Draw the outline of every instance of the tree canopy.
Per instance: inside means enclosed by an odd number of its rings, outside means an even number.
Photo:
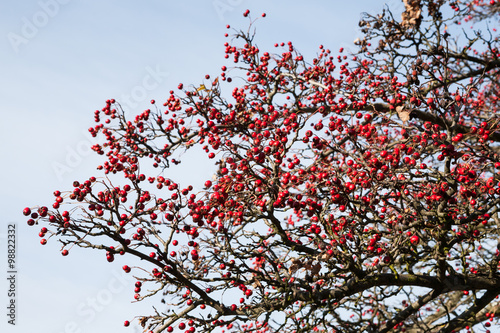
[[[147,332],[206,332],[222,330],[230,332],[429,332],[488,331],[499,312],[500,186],[500,47],[498,31],[500,1],[403,0],[404,12],[395,14],[387,7],[377,15],[364,14],[359,24],[363,36],[355,41],[357,51],[332,50],[320,45],[315,59],[307,60],[297,52],[292,42],[275,44],[275,50],[259,50],[253,20],[250,29],[228,36],[224,53],[233,63],[224,67],[217,77],[206,76],[202,84],[180,85],[163,101],[152,100],[150,108],[129,119],[117,100],[111,99],[94,114],[96,125],[88,130],[101,141],[92,150],[106,158],[94,176],[73,182],[73,189],[66,192],[55,191],[53,207],[27,207],[28,224],[41,226],[42,245],[52,239],[60,241],[63,256],[74,246],[102,250],[111,263],[119,254],[132,259],[123,269],[137,278],[135,300],[160,295],[167,308],[135,318]],[[214,168],[215,174],[203,184],[182,183],[169,177],[169,169],[182,162],[186,150],[195,151],[200,168]]]

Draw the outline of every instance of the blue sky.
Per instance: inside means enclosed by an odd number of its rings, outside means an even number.
[[[241,15],[248,8],[254,18],[266,11],[267,17],[256,22],[256,44],[263,50],[273,51],[272,44],[291,40],[306,59],[312,59],[321,44],[333,50],[343,47],[353,49],[352,41],[358,36],[357,23],[362,11],[374,13],[383,7],[384,1],[363,0],[351,1],[265,1],[261,0],[133,1],[26,0],[21,2],[5,1],[0,4],[0,149],[2,160],[0,166],[2,186],[0,205],[2,216],[0,220],[0,271],[6,276],[7,224],[17,224],[17,321],[15,327],[6,324],[7,278],[0,279],[0,303],[2,307],[0,332],[77,333],[114,331],[119,332],[140,332],[136,327],[123,328],[122,322],[137,315],[151,313],[152,302],[133,304],[133,280],[121,274],[121,260],[108,264],[103,254],[75,248],[67,258],[58,254],[59,246],[53,241],[44,247],[39,244],[38,229],[27,226],[22,210],[25,206],[51,205],[53,190],[69,190],[74,179],[82,180],[97,174],[95,168],[102,160],[87,150],[92,141],[86,133],[93,124],[93,111],[103,107],[106,99],[115,98],[127,107],[127,112],[134,113],[146,108],[150,99],[163,100],[181,81],[185,84],[200,84],[205,74],[218,75],[222,65],[231,66],[232,62],[224,59],[225,25],[246,29],[249,21]],[[197,167],[185,165],[179,176],[197,180]]]

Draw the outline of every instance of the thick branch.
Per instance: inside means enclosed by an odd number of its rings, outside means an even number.
[[[318,302],[328,299],[342,299],[377,286],[415,286],[433,289],[434,290],[442,290],[443,293],[460,290],[493,290],[500,289],[500,280],[495,278],[491,278],[479,276],[470,276],[466,278],[460,275],[448,276],[444,281],[440,281],[438,277],[425,275],[413,274],[398,275],[392,274],[385,273],[381,274],[374,274],[368,275],[362,278],[353,278],[348,281],[342,286],[332,290],[324,290],[312,293],[296,289],[294,289],[294,298],[303,301],[313,301]]]
[[[454,331],[458,328],[462,328],[468,325],[473,326],[478,322],[477,319],[479,315],[480,310],[487,306],[490,302],[494,300],[499,293],[500,290],[496,289],[491,291],[486,292],[477,302],[459,316],[454,319],[445,325],[439,332],[442,333],[448,333]]]
[[[379,333],[383,333],[388,332],[397,324],[403,321],[413,314],[417,312],[426,304],[440,295],[441,295],[442,291],[441,289],[435,289],[425,295],[420,297],[416,301],[399,313],[380,328]]]

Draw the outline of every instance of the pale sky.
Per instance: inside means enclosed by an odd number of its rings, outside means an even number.
[[[147,108],[151,99],[162,100],[181,83],[199,85],[206,74],[218,76],[222,65],[231,66],[233,61],[224,59],[226,24],[234,28],[247,30],[249,21],[241,15],[248,8],[253,19],[265,11],[267,18],[257,20],[255,41],[261,50],[274,51],[273,43],[291,41],[307,60],[311,60],[321,44],[335,52],[341,47],[354,49],[353,40],[360,36],[356,26],[362,11],[377,13],[386,2],[369,0],[343,1],[270,1],[259,0],[133,1],[26,0],[0,2],[0,134],[1,170],[0,270],[3,277],[0,281],[0,332],[75,333],[98,332],[140,332],[138,327],[123,328],[123,321],[134,317],[154,313],[150,305],[162,306],[153,302],[133,303],[133,278],[123,276],[121,268],[125,261],[119,258],[110,264],[106,260],[104,253],[75,248],[67,258],[59,254],[60,245],[52,240],[45,246],[39,245],[38,228],[28,226],[21,210],[27,206],[52,205],[54,190],[69,190],[73,181],[99,175],[95,168],[103,159],[87,151],[90,143],[87,129],[93,125],[94,110],[103,108],[106,99],[115,98],[125,106],[131,114]],[[17,264],[16,327],[7,324],[7,228],[7,224],[17,224]],[[189,177],[190,181],[197,181],[198,166],[185,164],[177,177]],[[391,0],[392,6],[401,6],[399,1]]]

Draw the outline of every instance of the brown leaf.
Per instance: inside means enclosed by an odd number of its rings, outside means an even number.
[[[296,258],[292,259],[292,264],[289,268],[289,273],[290,275],[294,273],[299,269],[303,267],[303,265],[300,259]]]
[[[260,281],[257,279],[256,278],[253,284],[254,289],[256,287],[263,288],[262,283],[261,285]]]
[[[331,255],[327,252],[325,252],[321,253],[321,254],[317,256],[317,260],[320,261],[326,261],[330,259]]]
[[[297,271],[300,267],[299,265],[293,264],[289,267],[288,273],[291,275]]]
[[[320,263],[316,263],[316,264],[312,266],[311,271],[312,275],[314,276],[318,275],[321,269],[321,265]]]
[[[413,28],[419,29],[422,16],[421,13],[422,12],[421,7],[421,0],[402,0],[405,6],[405,10],[402,14],[401,21],[402,26],[408,29]]]
[[[141,317],[139,320],[139,324],[144,328],[148,319],[148,317]]]
[[[408,110],[403,107],[403,106],[402,106],[395,107],[399,117],[403,122],[405,124],[409,121],[410,117],[411,110]]]

